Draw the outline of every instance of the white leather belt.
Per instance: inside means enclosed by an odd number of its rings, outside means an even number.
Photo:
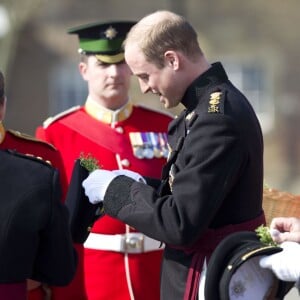
[[[140,233],[131,233],[110,235],[93,233],[90,233],[87,239],[84,244],[84,248],[99,250],[113,251],[125,253],[140,253],[160,250],[163,248],[163,244],[161,242],[148,237]]]

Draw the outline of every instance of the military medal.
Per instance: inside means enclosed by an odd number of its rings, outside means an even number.
[[[151,143],[153,147],[154,156],[157,158],[161,158],[162,157],[162,153],[159,142],[159,138],[158,133],[150,132],[149,134],[151,142]]]
[[[166,133],[159,133],[159,139],[160,147],[162,152],[162,156],[165,158],[167,158],[169,153],[169,150],[167,144],[167,137]]]
[[[167,137],[166,133],[144,132],[131,132],[129,134],[130,140],[132,147],[133,152],[136,157],[140,159],[146,158],[147,159],[151,159],[155,157],[158,158],[163,158],[161,157],[167,158],[169,151],[167,144]]]
[[[143,142],[141,138],[140,133],[136,132],[130,132],[129,135],[131,143],[134,156],[138,158],[139,159],[143,159],[144,157],[143,146]]]
[[[142,134],[141,132],[141,136],[143,143],[143,153],[144,157],[148,159],[152,159],[154,157],[154,153],[151,145],[151,141],[149,136],[147,132],[143,132]]]

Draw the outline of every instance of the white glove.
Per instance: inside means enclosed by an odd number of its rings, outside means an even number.
[[[300,278],[300,244],[293,242],[285,242],[280,245],[283,249],[281,252],[267,256],[261,258],[259,263],[261,267],[271,269],[275,274],[278,278],[284,281],[295,282]]]
[[[135,172],[130,170],[124,169],[120,169],[122,170],[113,170],[112,172],[117,175],[124,175],[131,178],[136,181],[144,183],[146,183],[145,179],[138,173]]]
[[[103,201],[106,191],[110,183],[117,175],[110,171],[99,169],[94,171],[82,182],[82,185],[85,190],[85,194],[89,199],[90,203],[95,204],[99,203],[99,202]]]

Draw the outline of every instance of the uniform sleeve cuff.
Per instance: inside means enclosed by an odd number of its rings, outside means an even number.
[[[113,179],[111,183],[109,185],[106,191],[103,203],[105,213],[113,217],[117,217],[118,214],[120,210],[121,209],[125,206],[132,203],[133,202],[130,196],[131,192],[131,188],[132,184],[136,182],[135,180],[126,176],[120,175]]]

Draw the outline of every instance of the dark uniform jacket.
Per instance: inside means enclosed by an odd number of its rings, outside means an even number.
[[[172,151],[163,172],[161,193],[150,187],[124,176],[116,177],[109,185],[104,200],[104,209],[106,213],[134,227],[148,235],[166,244],[162,268],[161,291],[161,299],[196,299],[187,295],[187,284],[194,261],[195,255],[206,247],[215,246],[219,231],[224,236],[229,232],[232,225],[243,224],[258,218],[262,213],[263,163],[263,137],[257,117],[247,99],[230,82],[221,64],[216,63],[192,83],[185,93],[182,103],[186,108],[169,126],[168,139]],[[242,229],[255,230],[251,224]],[[205,255],[208,259],[213,249],[209,249]],[[199,280],[192,287],[198,286]],[[210,235],[206,238],[208,230]],[[201,265],[194,268],[201,268]]]
[[[40,158],[45,161],[49,162],[51,165],[59,170],[59,176],[61,184],[62,192],[62,200],[64,200],[67,189],[67,181],[62,159],[58,150],[51,144],[24,133],[14,130],[6,129],[2,140],[0,136],[0,149],[9,150],[14,150],[18,152],[35,156]]]
[[[22,282],[28,278],[55,285],[67,285],[75,274],[76,264],[76,255],[72,245],[68,222],[68,213],[66,207],[60,202],[60,189],[58,171],[42,160],[14,152],[0,150],[0,188],[1,196],[0,203],[1,207],[0,212],[0,283],[9,283]]]

